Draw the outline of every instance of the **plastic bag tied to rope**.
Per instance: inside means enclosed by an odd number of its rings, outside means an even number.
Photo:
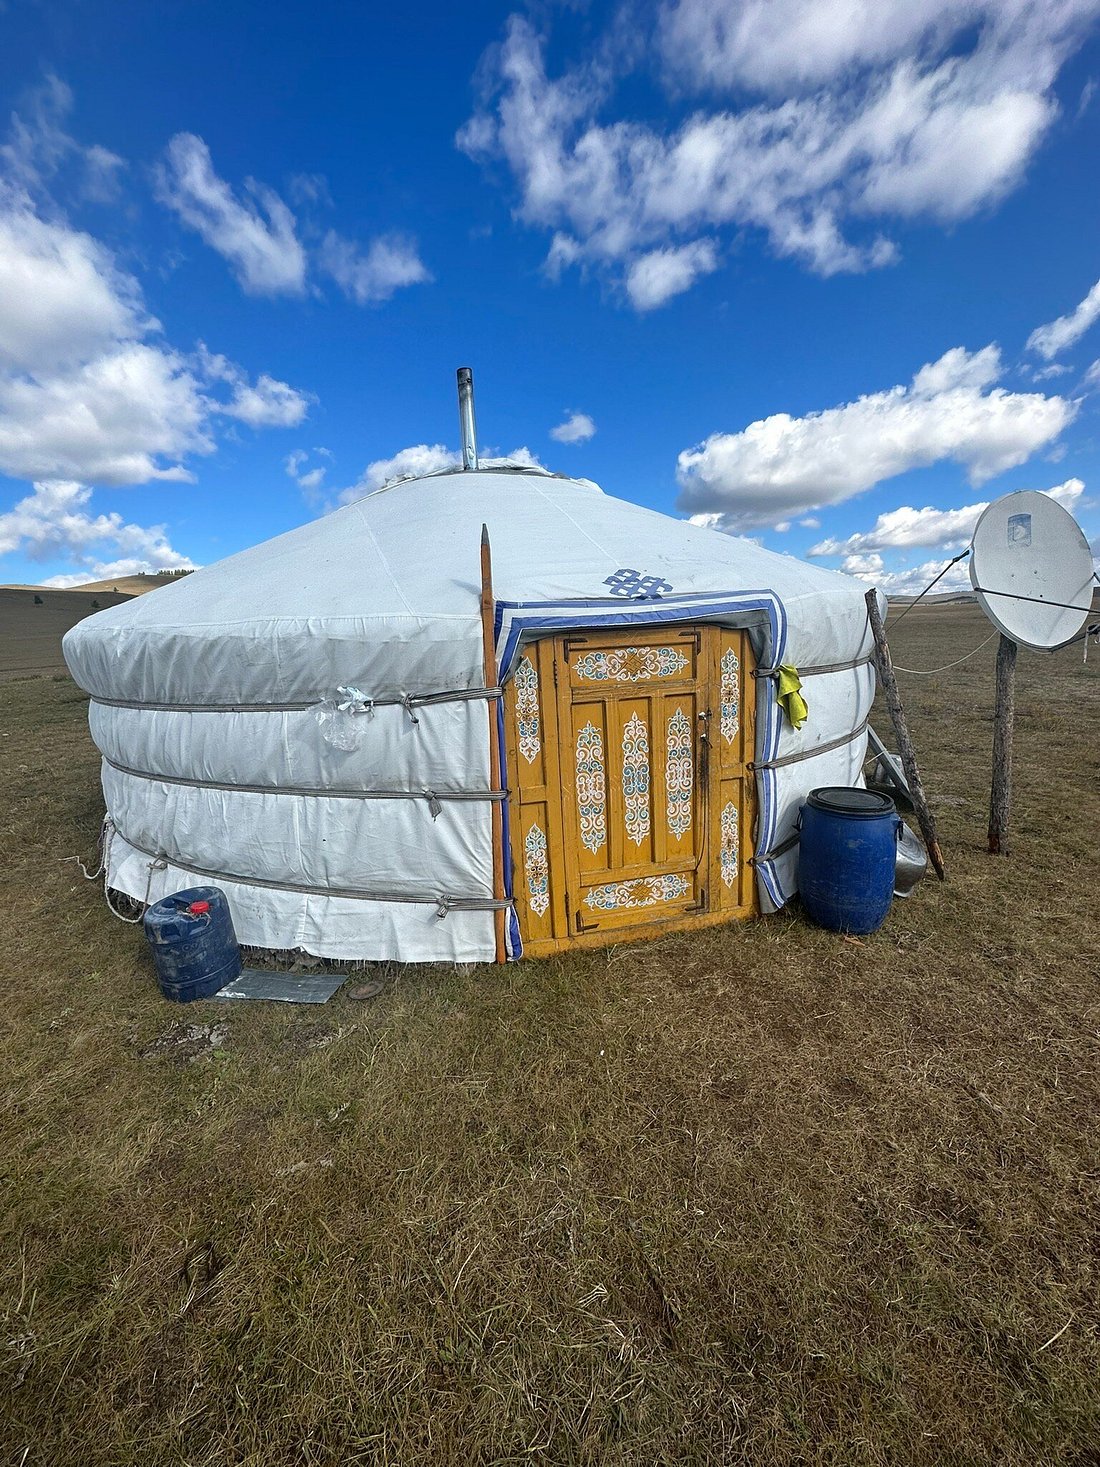
[[[808,713],[808,706],[800,691],[802,684],[796,667],[791,664],[781,664],[777,671],[777,699],[792,727],[798,730],[806,720]]]
[[[337,692],[344,699],[336,704],[340,712],[367,713],[372,719],[374,715],[374,701],[357,687],[350,685],[337,687]]]

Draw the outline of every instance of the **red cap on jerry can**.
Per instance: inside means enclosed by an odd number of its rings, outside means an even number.
[[[196,915],[200,915],[209,912],[210,908],[210,902],[203,900],[199,900],[191,903],[188,909],[189,913]]]

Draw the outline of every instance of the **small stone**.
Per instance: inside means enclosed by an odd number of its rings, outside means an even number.
[[[370,1000],[378,996],[383,990],[385,986],[383,980],[372,980],[345,990],[345,995],[350,999],[360,1001]]]

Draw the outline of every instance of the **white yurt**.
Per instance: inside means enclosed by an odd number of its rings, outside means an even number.
[[[90,697],[90,730],[102,755],[107,887],[144,904],[199,883],[224,889],[241,943],[338,959],[477,961],[551,953],[775,911],[797,890],[796,812],[812,787],[860,784],[875,681],[862,583],[606,495],[592,483],[522,466],[477,467],[470,406],[465,414],[464,468],[396,482],[315,521],[80,622],[63,642],[70,672]],[[806,712],[784,694],[796,669]]]

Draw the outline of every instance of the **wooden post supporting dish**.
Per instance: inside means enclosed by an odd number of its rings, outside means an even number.
[[[910,737],[877,600],[877,590],[873,589],[866,593],[867,613],[874,639],[876,668],[881,682],[915,812],[932,865],[941,881],[947,879],[934,820],[925,795],[913,745]]]
[[[497,677],[491,551],[488,527],[482,524],[480,552],[481,562],[481,610],[485,688],[497,686]],[[495,959],[498,963],[506,962],[505,927],[506,913],[503,904],[505,899],[502,800],[497,796],[491,803],[493,874],[493,896],[501,905],[494,911]],[[498,699],[489,699],[487,703],[489,724],[490,788],[495,793],[502,791],[500,743],[498,731]]]
[[[1009,818],[1011,805],[1015,679],[1017,644],[1002,633],[999,638],[996,668],[992,778],[988,834],[988,849],[991,854],[1007,855]]]

